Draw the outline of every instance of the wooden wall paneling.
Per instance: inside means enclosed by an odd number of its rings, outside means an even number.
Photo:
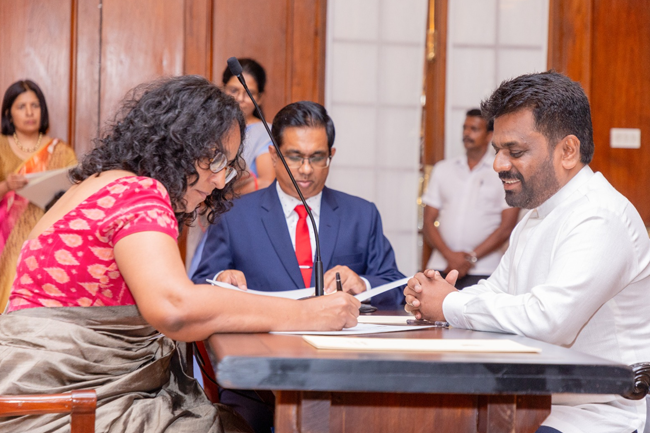
[[[429,0],[429,12],[427,26],[428,32],[427,36],[425,69],[424,74],[424,82],[425,104],[422,115],[422,128],[423,146],[421,158],[421,182],[419,196],[424,192],[428,182],[431,167],[437,162],[444,159],[445,117],[446,75],[446,61],[448,14],[448,0]],[[419,228],[422,244],[421,268],[425,268],[433,249],[427,243],[421,233],[422,227]],[[423,220],[420,214],[419,221]]]
[[[73,25],[73,46],[74,68],[72,72],[73,80],[71,114],[71,140],[79,157],[93,148],[92,140],[98,136],[99,130],[99,88],[100,66],[100,23],[101,15],[100,0],[75,0],[76,10],[74,14],[75,19]]]
[[[289,103],[301,100],[310,100],[324,104],[325,61],[327,0],[315,0],[311,1],[293,0],[288,19],[290,27],[287,33],[288,58],[287,71],[287,87],[289,91],[285,102]]]
[[[593,29],[593,18],[594,0],[550,0],[549,7],[549,38],[547,58],[548,68],[561,72],[581,83],[587,95],[590,96],[591,84]]]
[[[650,184],[650,73],[650,9],[646,0],[631,0],[624,2],[613,0],[600,0],[595,3],[594,15],[591,84],[591,104],[596,149],[592,165],[595,170],[602,171],[610,182],[635,205],[645,222],[646,226],[650,225],[650,197],[647,191]],[[610,128],[639,128],[641,132],[641,149],[610,148]]]
[[[37,83],[43,91],[48,105],[50,124],[49,135],[69,141],[69,130],[71,39],[72,0],[31,0],[29,1],[0,1],[0,26],[2,33],[0,40],[0,51],[3,55],[3,61],[0,70],[0,90],[3,96],[9,85],[18,80],[28,78]]]
[[[184,74],[198,74],[212,80],[212,0],[185,0],[184,31]]]
[[[267,75],[267,85],[262,105],[267,122],[271,122],[277,111],[285,105],[288,91],[285,79],[287,72],[287,18],[291,0],[240,0],[234,2],[230,0],[215,0],[213,12],[213,81],[220,85],[222,75],[229,57],[247,57],[255,59],[265,68]]]
[[[435,32],[433,36],[433,47],[434,57],[425,61],[425,91],[426,101],[424,109],[424,140],[423,165],[432,165],[444,158],[445,118],[446,61],[447,35],[448,7],[448,0],[430,0],[429,7],[434,7],[433,15]],[[428,15],[431,19],[432,14]]]
[[[105,121],[113,119],[121,101],[129,90],[142,83],[151,81],[162,76],[182,75],[184,66],[184,19],[178,19],[185,16],[184,0],[102,0],[101,38],[100,101],[100,127],[104,126]]]
[[[650,171],[646,170],[650,162],[650,107],[647,103],[650,98],[650,11],[645,0],[632,0],[624,2],[613,0],[551,0],[550,7],[548,66],[566,74],[581,83],[590,98],[594,131],[595,152],[591,167],[597,171],[601,171],[610,182],[635,205],[647,226],[650,225],[650,200],[646,192],[647,186],[650,182]],[[641,129],[641,149],[611,149],[610,144],[610,130],[615,127]]]

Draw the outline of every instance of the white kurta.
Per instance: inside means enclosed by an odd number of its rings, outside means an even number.
[[[647,309],[650,296],[650,240],[643,222],[633,205],[612,187],[600,173],[595,173],[587,166],[557,193],[538,208],[528,212],[511,234],[510,246],[491,278],[446,297],[442,307],[446,318],[455,327],[518,334],[570,348],[625,364],[650,361],[650,314]],[[630,433],[636,429],[641,433],[645,419],[645,402],[628,401],[619,396],[554,395],[552,413],[544,424],[566,433]]]

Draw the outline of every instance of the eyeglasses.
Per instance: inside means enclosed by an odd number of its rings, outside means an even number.
[[[225,184],[227,184],[236,177],[237,173],[236,169],[228,164],[228,160],[225,154],[218,151],[214,158],[210,161],[209,168],[212,172],[216,174],[225,169],[226,169],[226,174]]]
[[[243,87],[239,88],[231,86],[225,86],[224,88],[224,92],[228,95],[232,96],[233,98],[237,99],[241,96],[247,96],[245,89]],[[254,90],[250,90],[253,97],[257,97],[259,92]]]
[[[316,155],[309,157],[304,157],[297,155],[286,155],[285,157],[287,164],[290,168],[297,169],[301,167],[307,161],[312,167],[317,168],[326,168],[330,165],[331,156]]]

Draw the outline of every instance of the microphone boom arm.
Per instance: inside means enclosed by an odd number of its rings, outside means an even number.
[[[266,122],[263,114],[255,99],[247,86],[241,71],[241,67],[236,58],[232,57],[227,61],[231,71],[238,79],[244,88],[255,107],[256,112],[260,117],[265,128],[277,153],[285,168],[308,214],[314,231],[315,245],[316,247],[314,264],[315,280],[315,296],[320,296],[324,295],[324,280],[323,267],[320,250],[320,246],[318,229],[315,220],[309,207],[287,163]],[[233,59],[239,67],[237,71],[233,71],[232,65]]]

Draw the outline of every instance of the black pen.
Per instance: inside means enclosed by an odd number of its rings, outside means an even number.
[[[340,275],[337,271],[336,276],[336,281],[337,291],[343,291]]]

